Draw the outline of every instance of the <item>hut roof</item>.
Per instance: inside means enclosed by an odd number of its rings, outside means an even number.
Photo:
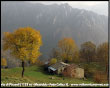
[[[52,68],[56,69],[57,70],[59,68],[65,67],[70,65],[63,62],[59,62],[55,64],[50,66]]]
[[[56,69],[52,67],[47,67],[50,69],[54,71],[56,71]]]
[[[66,69],[70,70],[71,68],[71,70],[79,67],[77,66],[79,65],[73,64],[69,64],[71,65],[67,66],[65,70],[68,70]]]
[[[79,67],[79,66],[75,64],[71,64],[69,67],[75,68]]]

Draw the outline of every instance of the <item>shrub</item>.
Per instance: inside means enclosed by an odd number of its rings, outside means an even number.
[[[7,65],[7,60],[4,58],[2,58],[1,61],[1,66],[6,67]]]
[[[92,64],[85,64],[84,67],[85,73],[85,77],[88,78],[93,78],[94,75],[97,70],[96,66],[95,66]]]
[[[91,67],[87,64],[84,66],[85,73],[85,77],[88,78],[92,78],[94,73],[94,72],[97,70]]]
[[[52,58],[49,63],[49,65],[55,64],[57,61],[57,59],[56,58]]]
[[[101,71],[97,71],[96,73],[95,71],[94,77],[93,77],[95,82],[100,83],[107,83],[108,82],[107,75],[107,74]]]

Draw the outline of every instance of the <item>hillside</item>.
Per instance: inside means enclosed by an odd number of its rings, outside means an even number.
[[[57,43],[61,38],[66,37],[72,37],[75,41],[78,46],[79,46],[86,41],[91,41],[98,45],[99,44],[108,40],[108,21],[106,16],[96,14],[96,13],[89,11],[85,11],[87,10],[73,8],[67,4],[63,4],[59,5],[55,4],[51,5],[38,4],[34,4],[26,2],[4,2],[1,7],[1,33],[3,36],[3,32],[11,32],[20,27],[23,27],[30,26],[40,31],[42,35],[43,42],[43,46],[41,48],[41,52],[42,52],[45,59],[48,59],[48,55],[50,54],[51,49],[57,46]]]
[[[45,72],[44,72],[42,67],[32,66],[30,67],[26,67],[24,75],[24,78],[21,78],[21,74],[22,68],[20,67],[9,69],[1,69],[1,83],[66,83],[73,84],[77,83],[75,84],[88,83],[94,83],[93,81],[89,79],[85,80],[81,79],[67,78],[66,77],[63,81],[63,77],[56,75],[52,75]],[[54,77],[54,79],[51,79],[51,77]]]

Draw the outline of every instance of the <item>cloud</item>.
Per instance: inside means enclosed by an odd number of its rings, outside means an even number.
[[[39,3],[46,4],[44,5],[58,4],[60,5],[61,4],[67,3],[74,8],[76,8],[88,10],[95,12],[99,14],[106,15],[107,17],[108,13],[108,1],[27,1],[34,4]]]
[[[63,2],[59,1],[27,1],[33,4],[40,3],[47,5],[54,4],[61,4]]]
[[[34,4],[37,3],[48,4],[46,5],[53,4],[58,4],[67,3],[71,5],[80,5],[91,6],[98,5],[103,3],[107,3],[107,1],[29,1],[29,2]]]

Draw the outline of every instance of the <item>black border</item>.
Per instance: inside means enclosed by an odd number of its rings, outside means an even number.
[[[110,7],[110,0],[108,2],[108,78],[109,88],[110,86],[110,67],[109,69],[110,65],[110,59],[109,61],[110,57],[109,54],[110,56],[110,47],[109,44],[110,46],[109,39],[110,35],[109,35],[110,23],[109,25],[110,16],[109,18],[110,14],[110,11],[109,13]]]
[[[110,0],[47,0],[50,1],[108,1],[108,85],[109,83],[108,87],[110,87],[110,73],[109,68],[110,70],[109,66],[110,68],[110,59],[109,61],[110,57],[109,54],[110,56],[110,50],[109,52],[110,49],[109,44],[110,46],[109,39],[110,35],[109,34],[110,30],[109,32],[110,26],[109,21],[110,19],[109,14],[110,16],[110,11],[109,13],[110,7]],[[4,1],[47,1],[45,0],[1,0],[1,2]]]
[[[108,0],[0,0],[3,1],[110,1]]]

